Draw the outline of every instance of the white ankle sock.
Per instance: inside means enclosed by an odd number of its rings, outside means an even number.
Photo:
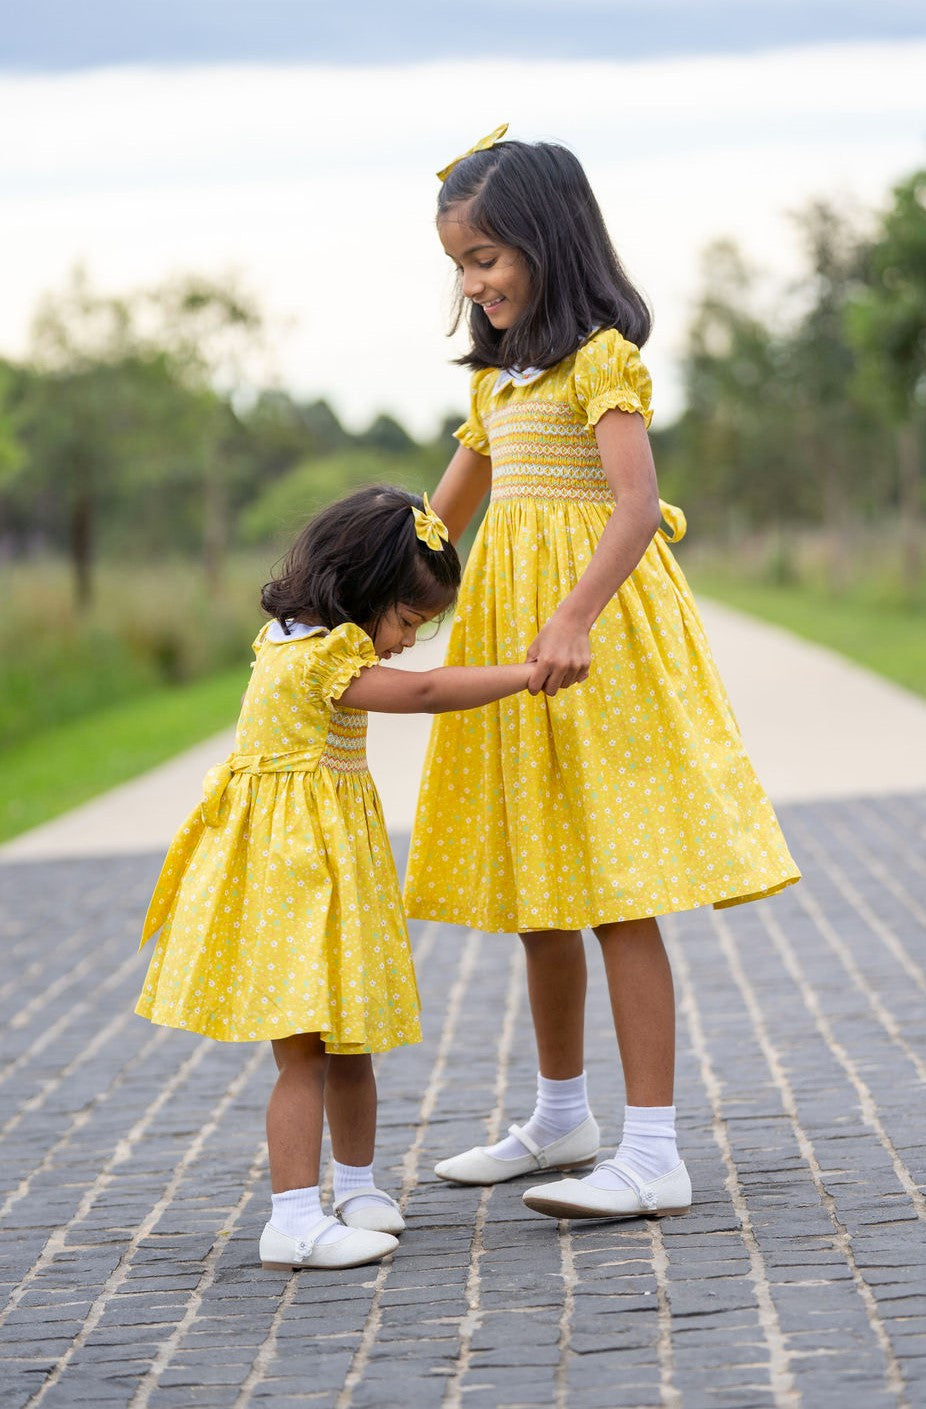
[[[332,1159],[333,1173],[334,1197],[336,1201],[349,1196],[354,1189],[375,1187],[375,1181],[372,1162],[369,1166],[349,1166]],[[377,1205],[382,1206],[391,1202],[387,1194],[375,1196],[367,1194],[349,1199],[350,1206],[356,1210]]]
[[[313,1231],[326,1217],[320,1205],[319,1185],[272,1194],[272,1209],[270,1222],[277,1231],[295,1239],[311,1237]],[[318,1237],[318,1243],[328,1243],[340,1240],[349,1230],[336,1223],[332,1222]]]
[[[562,1080],[548,1079],[537,1073],[537,1101],[530,1119],[522,1128],[540,1147],[549,1144],[574,1130],[590,1115],[587,1096],[586,1074],[584,1070],[578,1077]],[[490,1154],[499,1159],[521,1158],[528,1152],[517,1138],[510,1135],[495,1145],[488,1148]]]
[[[610,1189],[635,1187],[631,1179],[622,1177],[620,1171],[622,1167],[642,1182],[648,1182],[667,1174],[680,1163],[676,1142],[675,1107],[636,1107],[626,1106],[622,1139],[613,1159],[606,1165],[599,1167],[583,1181],[597,1188]]]

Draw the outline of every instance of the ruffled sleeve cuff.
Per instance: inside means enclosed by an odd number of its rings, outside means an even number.
[[[481,424],[472,414],[454,433],[455,438],[463,445],[484,456],[489,456],[489,441]]]
[[[483,456],[490,456],[490,445],[481,414],[480,404],[487,384],[487,377],[495,378],[495,369],[479,369],[472,375],[470,386],[470,413],[466,420],[454,433],[459,442]]]
[[[615,329],[605,329],[592,337],[577,353],[574,374],[574,392],[577,405],[591,428],[608,410],[616,409],[629,413],[640,413],[648,427],[653,416],[650,405],[651,381],[636,346],[622,337]]]
[[[352,623],[345,623],[335,628],[325,636],[317,638],[305,667],[305,681],[307,689],[314,697],[327,701],[336,701],[365,667],[377,665],[378,659],[371,639],[361,628]]]
[[[606,411],[616,409],[630,413],[638,412],[643,418],[647,427],[650,426],[653,413],[649,407],[645,406],[640,396],[628,390],[615,388],[591,399],[585,409],[588,426],[594,426]]]

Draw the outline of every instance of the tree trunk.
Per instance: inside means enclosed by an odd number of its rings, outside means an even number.
[[[901,530],[902,578],[905,595],[912,600],[918,593],[921,581],[923,565],[923,533],[921,495],[921,474],[918,426],[911,420],[899,426],[896,432]]]
[[[203,523],[203,556],[204,574],[207,586],[211,592],[218,591],[223,581],[228,535],[228,502],[225,483],[218,455],[211,452],[204,472]]]
[[[821,473],[827,582],[830,593],[837,597],[842,596],[849,586],[851,559],[851,533],[848,495],[844,462],[835,439],[835,433],[831,427],[831,432],[817,440],[816,452]]]
[[[81,488],[76,491],[71,511],[70,530],[70,550],[73,573],[75,604],[80,609],[87,609],[93,602],[92,556],[93,550],[92,519],[92,495],[89,488]]]

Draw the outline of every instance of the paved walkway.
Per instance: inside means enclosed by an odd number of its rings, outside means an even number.
[[[0,1193],[0,1403],[13,1409],[81,1406],[372,1409],[409,1405],[498,1409],[704,1409],[761,1406],[854,1409],[926,1405],[926,1102],[926,788],[785,804],[780,813],[806,880],[763,904],[669,918],[665,925],[679,996],[679,1106],[682,1144],[697,1194],[691,1215],[662,1222],[561,1224],[529,1214],[518,1197],[528,1180],[487,1190],[454,1188],[433,1178],[434,1159],[472,1142],[490,1140],[530,1107],[534,1071],[518,942],[446,927],[414,926],[426,1041],[382,1060],[379,1171],[406,1207],[409,1226],[395,1255],[378,1269],[286,1275],[260,1272],[254,1256],[269,1197],[261,1118],[273,1067],[266,1048],[236,1048],[150,1027],[131,1012],[146,960],[134,950],[137,926],[161,858],[155,854],[7,859],[1,870],[3,1057],[0,1085],[3,1187]],[[588,1080],[608,1144],[617,1136],[616,1052],[596,954],[591,953]]]

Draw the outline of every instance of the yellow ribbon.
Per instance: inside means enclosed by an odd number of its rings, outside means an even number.
[[[490,149],[504,136],[508,129],[509,123],[504,123],[487,136],[482,138],[467,151],[454,159],[446,166],[436,173],[439,181],[444,182],[455,167],[467,157],[477,152]]]
[[[256,775],[274,773],[315,772],[325,744],[321,740],[316,747],[275,755],[249,754],[233,754],[222,763],[214,765],[208,772],[204,780],[201,813],[203,824],[214,827],[219,826],[221,803],[227,787],[233,775],[243,773]]]
[[[412,505],[412,511],[415,522],[415,531],[418,538],[427,544],[429,548],[435,551],[443,551],[443,544],[441,540],[449,541],[449,533],[443,522],[430,507],[426,492],[423,497],[424,510],[420,510]]]
[[[658,532],[665,542],[677,543],[685,536],[687,525],[686,516],[681,509],[660,499],[660,508],[663,521],[672,532],[668,533],[661,526]]]

